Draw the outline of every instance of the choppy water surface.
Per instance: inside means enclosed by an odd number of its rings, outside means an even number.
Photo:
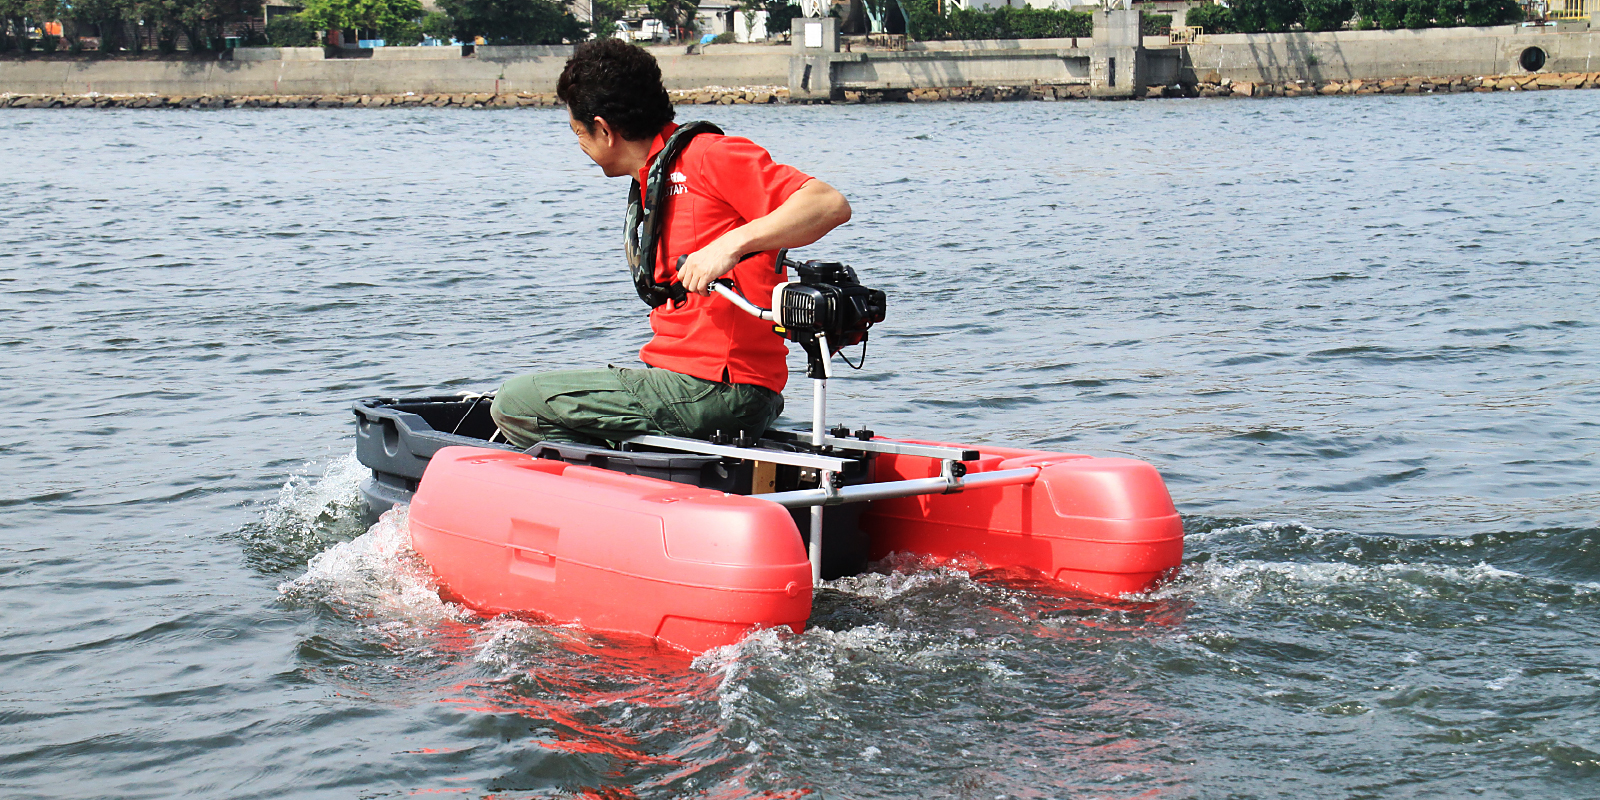
[[[488,387],[523,369],[630,362],[646,327],[618,255],[625,184],[604,179],[579,154],[561,112],[8,112],[0,116],[0,684],[0,793],[7,797],[764,797],[1600,797],[1600,491],[1596,491],[1600,92],[1546,94],[1232,102],[712,109],[706,115],[845,190],[857,217],[813,253],[849,260],[892,298],[865,372],[835,383],[835,419],[885,432],[1145,458],[1161,469],[1188,524],[1187,564],[1176,581],[1149,596],[1091,603],[1020,575],[896,562],[820,589],[812,629],[797,637],[767,633],[695,659],[580,630],[478,618],[440,601],[406,542],[403,514],[358,528],[349,398]]]

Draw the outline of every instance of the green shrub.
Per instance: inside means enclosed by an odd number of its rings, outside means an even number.
[[[1346,22],[1354,16],[1355,12],[1352,0],[1302,0],[1303,10],[1302,25],[1306,31],[1334,31],[1341,30]]]
[[[39,48],[42,52],[47,54],[54,53],[57,49],[61,38],[53,35],[46,34],[41,37],[39,44]]]
[[[1462,24],[1477,27],[1512,24],[1522,22],[1527,15],[1517,0],[1464,0],[1462,14]]]
[[[420,23],[420,30],[425,36],[449,43],[453,37],[453,22],[448,15],[441,12],[430,12],[423,17]]]
[[[439,6],[454,22],[453,36],[458,40],[468,42],[481,35],[489,43],[495,45],[549,45],[584,41],[587,37],[587,27],[562,6],[551,0],[440,0]]]
[[[1352,0],[1353,12],[1355,16],[1352,27],[1358,30],[1369,30],[1376,27],[1376,0]]]
[[[176,52],[177,46],[176,33],[169,29],[163,29],[158,36],[157,45],[158,54],[166,55],[170,55]]]
[[[736,35],[732,32],[723,32],[715,36],[712,41],[711,44],[730,44],[736,42]]]
[[[1092,36],[1092,14],[1045,9],[1000,7],[992,11],[954,8],[945,18],[942,35],[935,38],[969,40],[1020,39],[1084,37]]]
[[[419,0],[303,0],[304,10],[298,14],[310,28],[323,30],[352,29],[374,31],[383,39],[392,34],[410,35],[416,27],[414,21],[422,16],[422,8]],[[420,41],[420,32],[416,32],[417,40]]]
[[[1141,36],[1167,36],[1172,28],[1172,14],[1157,14],[1149,12],[1141,12],[1140,22]]]
[[[778,35],[790,31],[792,27],[792,20],[801,16],[803,12],[798,4],[789,2],[789,0],[767,0],[760,8],[768,12],[766,27],[769,35]]]
[[[1237,32],[1232,17],[1232,12],[1230,8],[1213,3],[1190,8],[1186,16],[1186,25],[1201,28],[1205,33],[1214,34],[1224,34]]]
[[[1407,0],[1373,0],[1374,12],[1374,21],[1377,27],[1386,30],[1402,29],[1405,25],[1405,18],[1408,6]]]
[[[1245,33],[1275,32],[1287,32],[1293,25],[1301,20],[1304,12],[1301,0],[1234,0],[1231,4],[1232,18],[1238,32]]]
[[[1093,14],[1052,9],[1002,7],[989,11],[951,7],[944,16],[939,14],[934,0],[898,0],[909,19],[909,37],[918,41],[951,40],[1021,39],[1087,37],[1092,36]]]
[[[423,38],[422,29],[417,22],[403,20],[379,30],[380,38],[385,41],[386,46],[416,46],[420,44]]]
[[[315,30],[299,14],[279,15],[265,26],[265,36],[271,47],[313,47],[319,44]]]
[[[1403,27],[1410,29],[1418,29],[1432,27],[1432,9],[1426,0],[1411,0],[1407,4],[1407,8],[1403,18]]]

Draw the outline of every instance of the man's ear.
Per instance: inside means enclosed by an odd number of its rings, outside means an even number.
[[[592,135],[596,138],[601,139],[608,146],[614,146],[619,138],[616,133],[607,121],[603,117],[597,116],[593,120],[594,128]]]

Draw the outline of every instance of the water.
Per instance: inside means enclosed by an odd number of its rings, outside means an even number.
[[[843,189],[856,219],[813,252],[853,262],[892,302],[863,372],[835,382],[833,419],[896,434],[1146,458],[1165,474],[1190,533],[1182,575],[1150,596],[1090,603],[1023,575],[900,562],[823,587],[807,634],[765,634],[694,659],[578,629],[479,618],[440,602],[406,542],[403,515],[360,529],[348,400],[359,396],[489,388],[522,369],[631,362],[646,327],[617,252],[625,187],[585,164],[559,111],[6,112],[0,126],[0,465],[0,794],[9,798],[326,797],[955,797],[959,798],[1600,797],[1600,493],[1596,482],[1599,92],[1319,100],[695,109]]]

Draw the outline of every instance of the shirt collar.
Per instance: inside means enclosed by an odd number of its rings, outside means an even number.
[[[666,141],[679,126],[675,123],[669,121],[655,137],[647,154],[647,158],[637,178],[641,186],[645,184],[649,168],[656,157],[664,148]]]

